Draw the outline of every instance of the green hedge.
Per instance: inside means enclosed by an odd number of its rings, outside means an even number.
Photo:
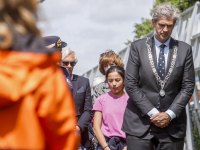
[[[196,123],[194,126],[193,133],[195,145],[195,149],[193,150],[200,150],[200,139],[197,126]]]

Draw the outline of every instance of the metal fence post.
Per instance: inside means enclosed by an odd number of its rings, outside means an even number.
[[[193,150],[194,146],[193,134],[192,131],[191,118],[189,109],[189,105],[187,105],[186,108],[187,118],[187,122],[186,137],[186,141],[188,150]],[[196,15],[198,10],[198,6],[199,2],[196,2],[194,7],[190,21],[188,25],[186,37],[185,42],[189,44],[191,44],[191,38],[193,29],[192,27],[195,19],[195,15]]]
[[[186,136],[187,150],[193,150],[194,146],[194,142],[193,137],[192,129],[191,116],[189,108],[189,104],[188,103],[186,107],[187,121]]]
[[[195,84],[194,93],[193,91],[193,96],[194,106],[195,110],[198,109],[199,109],[199,102],[197,88]]]

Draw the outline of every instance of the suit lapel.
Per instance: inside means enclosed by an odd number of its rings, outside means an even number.
[[[77,79],[78,81],[78,76],[73,74],[72,84],[73,86],[73,97],[75,101],[75,97],[78,89],[78,83]]]
[[[73,97],[75,105],[76,115],[79,116],[80,116],[80,113],[76,103],[76,99],[75,99],[78,88],[78,76],[73,74],[72,84],[73,86]]]
[[[157,59],[155,45],[154,37],[153,35],[150,39],[150,44],[149,42],[150,45],[153,57],[153,59],[155,67],[157,70],[158,72]],[[156,78],[155,78],[158,89],[159,89],[159,83]],[[151,70],[152,70],[152,69],[151,68]],[[153,74],[153,71],[152,72]],[[155,77],[155,76],[154,75],[154,77]]]
[[[155,68],[158,68],[157,63],[157,59],[155,45],[154,37],[155,36],[151,37],[151,41],[150,44],[153,56],[153,60],[155,65]]]
[[[169,47],[168,58],[166,72],[165,74],[166,76],[169,71],[170,65],[171,67],[171,63],[173,56],[173,54],[174,50],[173,50],[175,46],[178,48],[178,41],[173,39],[174,38],[171,38]],[[163,88],[165,89],[169,82],[170,79],[170,77],[166,83],[165,87]],[[175,69],[174,67],[173,71]]]
[[[173,38],[171,38],[169,46],[168,58],[167,62],[167,66],[165,74],[166,76],[168,72],[171,65],[171,64],[173,53],[174,46],[175,46],[179,47],[178,46],[177,40],[176,42]]]

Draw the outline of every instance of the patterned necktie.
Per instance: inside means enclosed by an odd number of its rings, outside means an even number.
[[[158,75],[160,76],[161,80],[164,80],[165,74],[165,62],[164,49],[166,46],[167,45],[163,44],[161,45],[160,46],[160,50],[158,62]]]

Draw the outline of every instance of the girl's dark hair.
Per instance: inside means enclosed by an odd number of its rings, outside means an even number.
[[[106,74],[106,78],[107,78],[109,73],[116,72],[123,78],[124,81],[125,75],[125,71],[123,67],[119,66],[115,65],[117,66],[112,66],[107,70]]]

